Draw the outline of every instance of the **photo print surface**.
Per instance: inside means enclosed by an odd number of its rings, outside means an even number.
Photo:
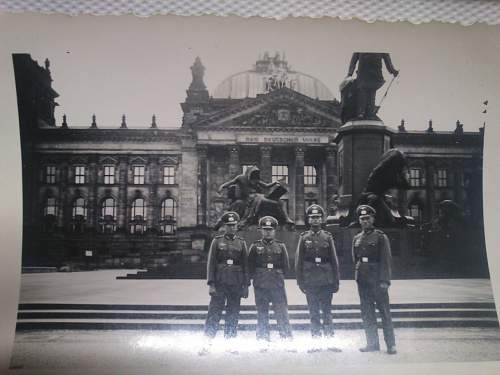
[[[498,103],[498,45],[488,28],[439,25],[377,24],[330,20],[269,20],[207,17],[189,18],[75,18],[63,33],[66,23],[58,17],[35,43],[24,39],[22,48],[11,51],[18,105],[23,179],[23,229],[21,287],[12,369],[142,367],[196,372],[211,371],[258,371],[267,368],[285,371],[300,366],[315,366],[319,370],[335,365],[499,361],[500,337],[485,245],[483,210],[483,147],[494,103]],[[32,18],[30,27],[45,27],[53,17]]]

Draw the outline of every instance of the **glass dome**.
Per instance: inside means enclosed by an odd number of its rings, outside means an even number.
[[[249,97],[255,97],[259,94],[265,93],[281,87],[287,87],[301,93],[314,99],[327,100],[333,100],[334,96],[327,86],[317,79],[307,74],[289,69],[284,53],[281,57],[278,52],[273,58],[266,52],[263,56],[258,59],[253,69],[234,74],[228,77],[217,86],[213,94],[213,98],[226,98],[239,99]]]

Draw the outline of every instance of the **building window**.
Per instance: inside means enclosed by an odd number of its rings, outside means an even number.
[[[42,230],[47,233],[51,233],[55,231],[56,227],[57,219],[57,214],[58,208],[56,199],[52,197],[48,197],[45,203],[44,210],[44,220]]]
[[[273,165],[272,168],[272,182],[278,181],[282,181],[284,180],[288,185],[288,166],[286,165]]]
[[[131,218],[130,233],[135,234],[142,234],[146,231],[145,219],[146,211],[145,200],[142,198],[137,198],[132,202],[131,213]]]
[[[414,218],[417,223],[421,223],[423,215],[423,211],[420,205],[416,204],[411,204],[409,207],[409,215]]]
[[[84,229],[84,224],[87,216],[87,212],[86,201],[81,197],[76,199],[73,203],[72,212],[72,228],[74,232],[83,233]]]
[[[437,169],[435,175],[435,183],[436,187],[447,187],[448,185],[448,177],[447,170],[445,169]]]
[[[75,169],[75,184],[84,184],[85,182],[85,166],[76,166]]]
[[[162,202],[161,207],[160,226],[160,230],[162,234],[175,234],[176,228],[177,205],[175,200],[171,198],[167,198]]]
[[[113,166],[104,166],[104,184],[114,184],[115,182],[115,167]]]
[[[115,232],[116,228],[116,204],[114,198],[107,198],[102,202],[101,221],[101,229],[103,233],[111,233]]]
[[[73,205],[72,216],[73,219],[77,219],[77,217],[81,217],[86,220],[87,212],[86,201],[82,198],[78,198],[74,201]]]
[[[305,166],[304,167],[304,185],[312,186],[316,186],[317,184],[317,176],[316,167],[311,165],[307,165]]]
[[[49,198],[47,198],[46,203],[44,209],[44,216],[56,216],[57,214],[57,203],[55,198],[51,197]]]
[[[50,184],[52,184],[56,182],[56,167],[52,165],[45,167],[45,183]]]
[[[145,167],[143,166],[134,166],[133,169],[133,183],[136,184],[144,184]]]
[[[175,184],[175,167],[173,166],[164,166],[163,169],[163,184],[167,185],[171,185]]]
[[[420,187],[424,185],[422,169],[420,168],[410,168],[409,171],[409,182],[411,187]]]
[[[143,220],[145,216],[146,207],[145,206],[145,202],[143,198],[138,198],[133,201],[132,206],[131,217],[132,215],[132,220]]]

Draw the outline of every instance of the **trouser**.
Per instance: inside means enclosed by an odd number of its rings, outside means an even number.
[[[216,285],[216,294],[211,297],[208,309],[208,312],[205,324],[205,335],[212,338],[216,335],[224,308],[226,309],[224,331],[224,337],[229,338],[236,337],[241,298],[241,286],[234,286]]]
[[[391,317],[389,297],[387,289],[381,288],[377,283],[363,283],[358,280],[358,290],[360,298],[361,312],[362,319],[367,341],[367,346],[374,347],[379,347],[379,340],[377,322],[375,307],[379,310],[382,319],[384,339],[387,346],[395,346],[395,341],[394,330]]]
[[[369,118],[375,116],[375,105],[376,89],[370,88],[363,88],[359,90],[358,97],[358,107],[357,112],[358,116],[362,116],[365,118]]]
[[[333,293],[331,285],[322,285],[320,286],[307,286],[305,289],[311,324],[310,327],[312,336],[317,337],[321,336],[323,331],[325,336],[330,337],[334,335],[334,330],[332,320],[332,299]],[[321,322],[321,316],[322,314],[323,324]]]
[[[254,287],[255,297],[255,302],[257,309],[257,324],[256,335],[258,339],[270,340],[269,321],[269,304],[272,303],[273,308],[277,323],[280,337],[284,339],[288,338],[292,338],[292,334],[289,320],[287,302],[286,296],[284,288],[266,288]]]

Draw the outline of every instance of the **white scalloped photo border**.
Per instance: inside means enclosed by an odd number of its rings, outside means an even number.
[[[344,20],[357,19],[368,22],[385,21],[390,22],[405,21],[418,24],[436,21],[446,23],[457,23],[465,26],[480,23],[491,25],[500,24],[500,1],[496,0],[324,0],[173,0],[169,1],[153,0],[0,0],[0,12],[34,12],[48,14],[83,15],[122,15],[131,14],[141,17],[170,14],[174,15],[191,16],[207,15],[252,17],[256,16],[280,20],[289,17],[306,17],[311,18],[330,17]]]

